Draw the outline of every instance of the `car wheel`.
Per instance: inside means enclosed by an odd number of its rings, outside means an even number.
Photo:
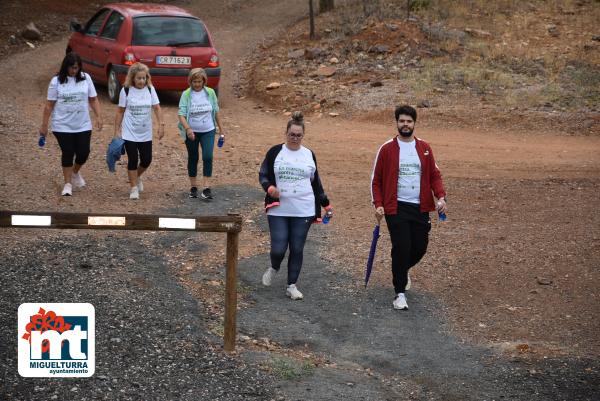
[[[109,72],[107,90],[108,88],[108,94],[109,98],[112,103],[117,104],[119,100],[119,96],[121,89],[121,85],[118,79],[116,72],[111,68]]]

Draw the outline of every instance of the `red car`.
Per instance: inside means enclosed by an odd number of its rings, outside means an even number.
[[[149,66],[153,84],[157,90],[183,90],[188,87],[187,76],[192,68],[201,67],[205,69],[208,77],[207,85],[218,91],[221,70],[217,53],[213,46],[211,37],[203,22],[188,12],[178,7],[158,4],[147,4],[120,3],[103,6],[83,27],[75,21],[71,23],[72,34],[68,43],[67,52],[74,51],[80,55],[86,72],[90,74],[94,81],[107,85],[109,98],[113,103],[117,103],[121,87],[125,79],[129,66],[136,62],[141,62]]]

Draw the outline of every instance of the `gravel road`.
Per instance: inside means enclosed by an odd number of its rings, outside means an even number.
[[[206,313],[200,304],[187,293],[168,270],[165,258],[140,244],[144,236],[165,237],[176,234],[162,233],[121,235],[65,232],[63,237],[46,240],[35,240],[48,232],[20,231],[22,246],[2,247],[0,251],[0,297],[3,307],[0,312],[0,400],[266,400],[270,399],[271,386],[264,373],[238,359],[227,356],[219,348],[220,339],[210,334],[205,325]],[[93,377],[77,379],[29,379],[20,377],[17,371],[17,308],[23,302],[88,302],[94,305],[96,313],[96,371]]]

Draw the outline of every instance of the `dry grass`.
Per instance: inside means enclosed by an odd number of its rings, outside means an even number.
[[[571,110],[592,108],[600,102],[600,49],[589,41],[600,19],[600,1],[595,0],[581,1],[534,1],[500,0],[496,1],[472,0],[455,1],[447,0],[431,0],[418,11],[420,18],[443,27],[449,33],[434,45],[445,55],[426,60],[421,71],[409,75],[412,79],[410,86],[424,95],[436,87],[452,88],[456,91],[468,91],[475,95],[493,94],[500,106],[538,107],[550,105]],[[454,33],[469,28],[485,30],[490,36],[463,38]],[[556,36],[551,36],[548,29],[549,25],[555,25],[560,33]],[[579,11],[580,7],[585,7],[585,11]]]
[[[596,113],[600,102],[600,42],[591,39],[598,34],[597,23],[600,19],[600,0],[533,0],[526,2],[514,0],[434,0],[412,1],[411,20],[406,21],[406,0],[338,0],[334,12],[321,15],[317,21],[317,40],[306,42],[305,25],[299,26],[285,36],[258,70],[257,93],[277,74],[279,81],[292,83],[287,92],[267,93],[266,100],[277,107],[287,108],[292,101],[293,107],[313,110],[320,98],[330,97],[326,107],[335,111],[337,103],[364,112],[376,111],[383,102],[407,102],[418,105],[425,100],[444,109],[457,109],[485,104],[490,111],[516,108],[545,113],[555,111],[582,116]],[[328,55],[314,62],[288,61],[287,52],[303,47],[303,43],[326,50]],[[295,85],[317,69],[318,63],[328,64],[331,56],[340,59],[334,78]],[[389,45],[390,52],[385,54],[370,53],[369,48],[379,44]],[[382,88],[370,88],[367,82],[382,81]]]

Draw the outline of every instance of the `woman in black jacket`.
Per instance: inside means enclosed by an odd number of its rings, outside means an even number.
[[[302,299],[303,295],[296,286],[302,265],[304,245],[312,222],[321,222],[321,206],[331,216],[333,211],[329,201],[322,187],[317,168],[316,158],[313,152],[301,145],[305,130],[302,112],[295,112],[287,125],[285,143],[273,146],[267,153],[259,171],[259,181],[266,193],[265,206],[268,218],[271,240],[271,267],[263,274],[262,283],[270,287],[273,277],[279,269],[288,247],[290,251],[288,259],[288,277],[286,295],[294,300]]]

